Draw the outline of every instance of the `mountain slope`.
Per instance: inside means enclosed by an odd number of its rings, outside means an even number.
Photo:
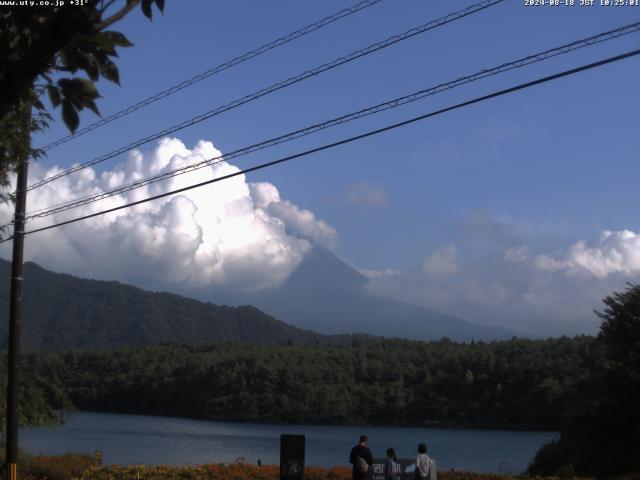
[[[420,306],[412,305],[370,294],[365,289],[368,279],[330,252],[321,248],[314,248],[280,287],[266,291],[233,297],[226,295],[216,298],[216,292],[203,293],[201,297],[216,300],[223,298],[233,304],[251,304],[288,323],[326,334],[349,334],[359,332],[375,335],[423,340],[439,339],[445,337],[460,341],[509,339],[523,334],[500,327],[486,326],[473,323]]]
[[[327,250],[316,248],[297,267],[282,286],[269,290],[245,295],[217,294],[210,292],[191,292],[203,299],[238,307],[215,305],[168,293],[155,293],[119,283],[83,279],[69,275],[50,272],[33,263],[25,263],[25,273],[22,342],[24,350],[105,347],[162,343],[200,344],[225,341],[264,343],[303,342],[338,343],[351,342],[353,333],[424,340],[446,337],[460,341],[506,339],[520,334],[498,327],[482,326],[422,307],[403,303],[369,294],[366,289],[368,279]],[[0,259],[0,311],[8,319],[10,263]],[[7,324],[0,321],[0,342],[6,339]]]
[[[82,279],[69,275],[50,272],[33,263],[26,263],[24,270],[22,344],[25,350],[58,350],[76,347],[109,347],[119,345],[139,345],[163,342],[201,344],[222,341],[243,341],[261,343],[336,341],[311,332],[297,328],[275,319],[251,306],[229,307],[210,304],[167,293],[155,293],[119,283]],[[10,263],[0,259],[0,309],[4,319],[8,318]],[[0,338],[5,345],[7,320],[0,322]]]

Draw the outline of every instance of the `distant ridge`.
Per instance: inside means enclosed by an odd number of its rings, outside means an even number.
[[[272,315],[293,325],[326,334],[348,334],[363,332],[371,335],[419,340],[436,340],[445,337],[458,341],[485,340],[501,340],[525,336],[521,333],[501,327],[480,325],[421,306],[412,305],[368,293],[366,286],[370,280],[328,250],[316,247],[308,254],[280,287],[260,292],[233,296],[216,292],[199,292],[198,297],[218,301],[223,298],[233,304],[251,304]]]

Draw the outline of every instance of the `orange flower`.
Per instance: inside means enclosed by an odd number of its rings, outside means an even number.
[[[142,465],[101,467],[91,466],[92,457],[79,455],[65,455],[58,457],[34,457],[24,478],[28,480],[218,480],[279,480],[279,465],[264,465],[260,467],[254,465],[237,463],[174,467],[170,466],[146,466]],[[351,480],[351,468],[342,466],[328,468],[308,465],[305,469],[305,480]],[[439,473],[440,480],[519,480],[514,476],[491,474],[482,474],[460,471],[443,471]],[[561,480],[553,477],[533,477],[528,480]],[[589,480],[576,478],[571,480]]]

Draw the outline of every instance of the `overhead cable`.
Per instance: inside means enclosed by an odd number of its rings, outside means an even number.
[[[339,11],[316,22],[306,26],[223,63],[168,88],[117,112],[101,119],[89,125],[44,146],[42,150],[47,151],[51,149],[126,116],[157,101],[174,94],[199,82],[258,56],[295,40],[348,16],[381,2],[383,0],[365,0]]]
[[[572,75],[636,56],[640,54],[640,48],[588,64],[543,77],[463,102],[364,133],[272,161],[264,163],[222,176],[122,205],[27,231],[23,234],[28,235],[48,230],[110,213],[197,188],[270,167],[343,145],[367,138],[452,111],[528,88],[554,80]],[[3,243],[13,238],[9,237],[0,242]]]
[[[585,38],[492,67],[443,83],[369,107],[318,123],[245,147],[205,160],[153,176],[145,178],[101,192],[74,199],[29,212],[26,217],[27,220],[44,217],[82,206],[155,183],[198,170],[225,161],[242,156],[302,137],[316,132],[397,107],[488,77],[536,63],[582,48],[640,31],[640,21]]]
[[[500,3],[506,0],[485,0],[409,30],[376,43],[294,76],[253,93],[155,133],[149,135],[110,152],[46,178],[28,186],[28,191],[38,188],[50,182],[105,161],[152,141],[194,125],[203,121],[299,82],[393,45],[402,41],[481,11]]]

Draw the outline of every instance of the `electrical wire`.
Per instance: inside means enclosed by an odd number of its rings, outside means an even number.
[[[50,225],[26,231],[23,235],[28,235],[56,228],[127,208],[197,188],[270,167],[343,145],[357,141],[411,124],[442,114],[528,88],[554,80],[599,67],[635,56],[640,55],[640,48],[588,64],[543,77],[463,102],[374,130],[285,157],[222,176],[143,199]],[[0,241],[0,244],[9,241],[12,237]]]
[[[495,67],[481,70],[476,73],[460,77],[452,81],[444,83],[400,97],[319,123],[258,143],[232,151],[232,152],[143,179],[102,192],[89,195],[32,211],[27,213],[26,220],[41,218],[82,206],[158,182],[162,181],[203,168],[299,138],[316,132],[419,100],[465,84],[549,59],[582,48],[640,31],[640,21],[585,38],[505,63]]]
[[[68,175],[105,161],[149,142],[191,126],[274,92],[370,54],[393,45],[399,42],[486,9],[506,0],[485,0],[470,6],[406,31],[400,34],[392,36],[383,41],[375,43],[369,46],[279,82],[227,104],[145,137],[113,151],[78,165],[28,186],[27,190],[29,191]]]
[[[143,108],[157,101],[174,94],[199,82],[274,49],[291,42],[341,19],[381,2],[383,0],[364,0],[350,7],[343,9],[336,13],[270,42],[192,77],[168,88],[115,113],[99,120],[85,127],[44,146],[41,150],[48,151],[55,147],[74,139]]]

